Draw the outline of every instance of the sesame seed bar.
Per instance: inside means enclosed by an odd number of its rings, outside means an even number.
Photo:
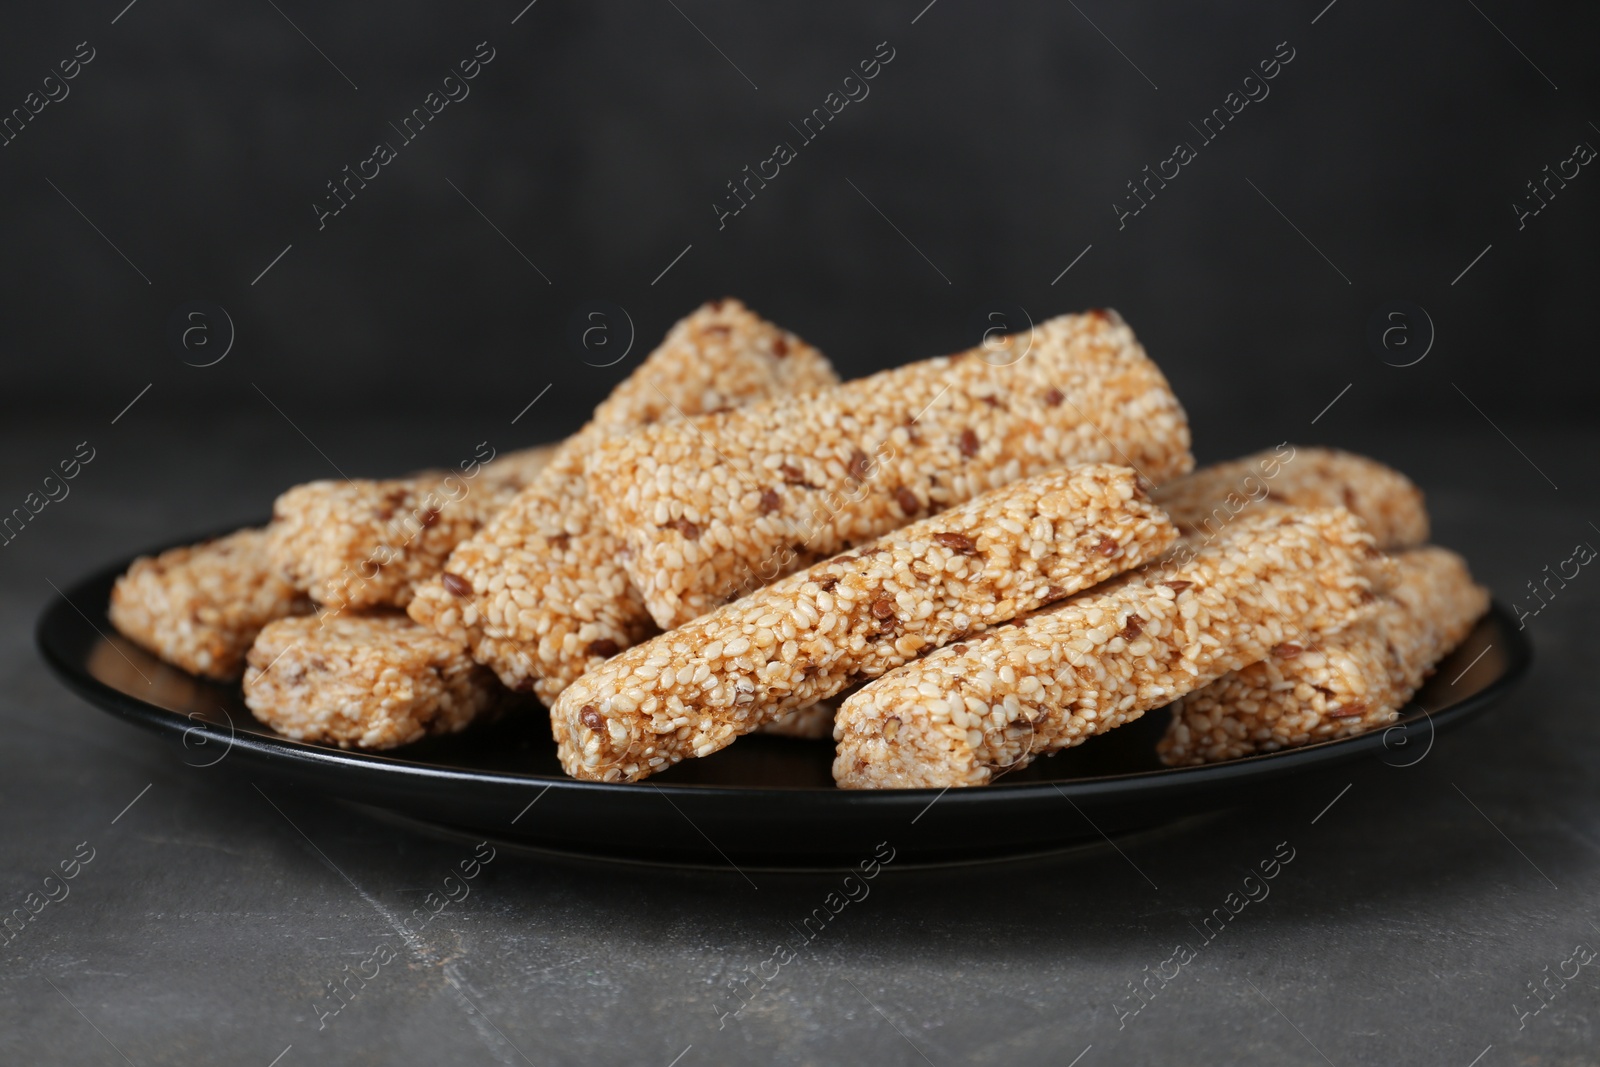
[[[794,334],[762,318],[736,299],[726,298],[706,303],[674,325],[657,348],[594,409],[593,425],[612,431],[630,431],[672,418],[713,412],[772,397],[812,391],[836,385],[839,377],[823,353]]]
[[[571,684],[551,708],[552,727],[566,773],[585,780],[636,781],[686,758],[707,756],[764,723],[900,666],[927,650],[981,631],[1155,558],[1176,539],[1176,531],[1143,491],[1137,473],[1126,467],[1087,465],[1044,474],[1003,487],[932,517],[907,525],[857,551],[815,565],[608,660]]]
[[[290,738],[351,748],[387,749],[417,741],[425,736],[457,732],[498,705],[505,692],[489,671],[473,663],[464,650],[401,614],[364,615],[352,613],[286,618],[265,626],[251,650],[244,685],[245,702],[257,719]]]
[[[1168,732],[1157,747],[1162,761],[1170,765],[1202,764],[1357,734],[1393,722],[1439,660],[1462,641],[1489,606],[1489,592],[1474,582],[1464,560],[1451,551],[1431,546],[1396,554],[1397,579],[1381,596],[1371,617],[1306,647],[1296,644],[1277,647],[1267,659],[1232,673],[1174,703]]]
[[[1428,539],[1429,520],[1421,491],[1401,473],[1367,457],[1324,447],[1296,447],[1287,442],[1271,449],[1228,462],[1211,465],[1158,487],[1152,495],[1184,533],[1216,534],[1241,511],[1264,500],[1300,507],[1344,506],[1369,526],[1381,550],[1390,551],[1422,544]]]
[[[627,548],[594,515],[583,475],[586,454],[607,437],[651,422],[829,386],[838,380],[825,356],[796,336],[760,318],[737,301],[726,300],[703,306],[675,326],[660,345],[596,410],[593,421],[565,444],[542,474],[478,533],[457,546],[440,575],[422,585],[408,609],[413,619],[470,648],[474,659],[493,668],[507,687],[534,691],[546,704],[586,670],[656,631],[622,564]]]
[[[268,550],[283,577],[318,603],[340,610],[406,606],[419,582],[438,573],[456,545],[475,532],[549,462],[555,447],[543,446],[506,454],[485,464],[464,460],[461,473],[427,472],[402,479],[321,480],[293,487],[276,500]]]
[[[266,548],[268,535],[264,529],[244,529],[220,538],[136,559],[114,585],[108,616],[119,632],[165,661],[191,673],[219,681],[235,681],[244,670],[245,656],[261,628],[275,619],[311,609],[309,603],[275,572]]]
[[[842,788],[932,788],[988,785],[997,775],[1113,728],[1267,655],[1271,648],[1311,631],[1334,632],[1357,617],[1370,592],[1370,555],[1377,555],[1372,536],[1347,509],[1301,510],[1243,515],[1210,544],[1184,543],[1160,562],[983,637],[956,643],[862,688],[843,703],[836,719],[835,779]]]
[[[1186,416],[1167,383],[1120,317],[1107,311],[1055,318],[993,347],[907,364],[820,393],[687,422],[663,423],[603,444],[589,459],[589,488],[612,530],[624,536],[632,554],[623,562],[658,625],[668,630],[781,576],[999,486],[1072,463],[1109,462],[1132,466],[1158,484],[1192,468]]]

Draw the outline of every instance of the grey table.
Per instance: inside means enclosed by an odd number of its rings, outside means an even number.
[[[841,882],[841,875],[672,869],[569,859],[500,847],[470,887],[408,945],[396,931],[478,842],[400,824],[306,794],[263,795],[247,780],[101,715],[58,687],[33,652],[30,627],[56,585],[135,547],[262,515],[277,488],[329,470],[312,446],[271,411],[173,415],[152,406],[107,426],[110,413],[11,421],[0,433],[0,485],[18,500],[83,437],[97,450],[67,499],[51,505],[1,553],[0,903],[17,908],[59,862],[90,854],[63,900],[49,904],[0,951],[0,1061],[10,1064],[615,1063],[1136,1064],[1579,1064],[1600,1060],[1600,960],[1561,981],[1577,945],[1600,946],[1600,727],[1595,718],[1597,576],[1585,571],[1529,622],[1539,660],[1512,700],[1402,769],[1376,761],[1272,790],[1255,804],[1066,855],[967,867],[887,870],[785,963],[773,953]],[[1439,540],[1462,549],[1504,602],[1585,540],[1600,544],[1591,472],[1596,434],[1570,427],[1490,425],[1459,404],[1430,426],[1343,426],[1330,416],[1316,430],[1401,464],[1429,489]],[[365,426],[312,416],[299,429],[352,475],[418,467],[484,436],[469,421],[404,415]],[[1263,860],[1293,852],[1264,899],[1250,903],[1209,943],[1196,929]],[[1225,419],[1196,419],[1206,459],[1256,446]],[[328,984],[378,968],[340,1007]],[[1180,968],[1168,961],[1185,942],[1194,956]]]

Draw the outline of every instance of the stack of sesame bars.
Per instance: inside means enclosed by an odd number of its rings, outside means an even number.
[[[564,770],[579,780],[633,783],[685,759],[706,758],[750,732],[835,742],[834,779],[843,788],[975,787],[1160,708],[1172,707],[1158,756],[1171,766],[1205,763],[1347,736],[1391,723],[1436,663],[1466,636],[1489,602],[1458,555],[1430,545],[1423,496],[1403,475],[1360,455],[1290,445],[1194,471],[1187,415],[1121,317],[1105,310],[1062,316],[962,353],[914,362],[842,384],[820,351],[730,299],[695,309],[617,386],[578,432],[560,443],[499,455],[486,445],[456,467],[388,480],[313,481],[282,494],[267,526],[137,560],[114,587],[109,615],[119,631],[175,667],[224,683],[242,678],[246,703],[262,723],[295,740],[366,749],[390,749],[502,714],[548,714]]]

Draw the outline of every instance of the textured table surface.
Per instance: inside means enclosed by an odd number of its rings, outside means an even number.
[[[330,470],[308,441],[263,405],[262,413],[168,417],[153,408],[121,419],[12,420],[0,434],[0,485],[18,501],[83,437],[97,449],[67,498],[48,507],[0,555],[0,801],[0,902],[18,908],[59,862],[92,853],[61,901],[49,904],[0,950],[0,1061],[19,1064],[602,1063],[1142,1064],[1584,1064],[1600,1056],[1600,959],[1578,968],[1575,947],[1600,947],[1600,737],[1593,677],[1600,578],[1584,570],[1528,621],[1538,661],[1514,697],[1404,768],[1372,763],[1270,789],[1254,804],[1066,856],[930,870],[887,869],[812,940],[794,928],[841,885],[841,876],[671,869],[569,859],[500,847],[469,887],[407,944],[397,931],[478,844],[289,791],[266,795],[224,761],[196,768],[179,747],[116,722],[69,694],[49,676],[32,647],[32,623],[57,586],[131,549],[264,514],[276,489]],[[1320,424],[1318,438],[1365,449],[1406,469],[1428,489],[1438,539],[1463,551],[1502,602],[1530,605],[1526,588],[1585,541],[1598,544],[1593,431],[1489,424],[1457,404],[1434,427]],[[469,425],[404,416],[359,427],[311,416],[299,428],[352,476],[420,467],[484,436]],[[1275,853],[1293,860],[1209,943],[1196,928]],[[1205,460],[1262,444],[1219,422],[1198,432]],[[379,969],[341,1008],[327,984]],[[1308,436],[1303,424],[1267,436]],[[1194,958],[1168,964],[1183,943]]]

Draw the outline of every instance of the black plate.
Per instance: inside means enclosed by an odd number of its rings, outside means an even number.
[[[790,867],[848,864],[871,856],[878,842],[891,841],[897,862],[943,862],[1063,848],[1113,832],[1152,827],[1235,803],[1287,776],[1374,755],[1396,766],[1416,762],[1433,746],[1436,731],[1456,726],[1503,697],[1525,673],[1533,655],[1525,638],[1498,604],[1446,660],[1393,727],[1363,735],[1199,768],[1164,769],[1153,752],[1169,718],[1163,710],[1010,775],[987,789],[848,791],[831,786],[832,744],[753,735],[706,759],[687,761],[639,785],[609,785],[570,780],[560,772],[545,712],[537,705],[447,738],[433,739],[381,756],[284,739],[251,717],[238,686],[209,683],[168,666],[114,632],[105,611],[113,581],[131,561],[121,561],[75,583],[45,609],[36,639],[45,660],[68,686],[98,707],[165,735],[182,746],[185,762],[217,773],[305,788],[445,826],[556,850],[664,861]]]

